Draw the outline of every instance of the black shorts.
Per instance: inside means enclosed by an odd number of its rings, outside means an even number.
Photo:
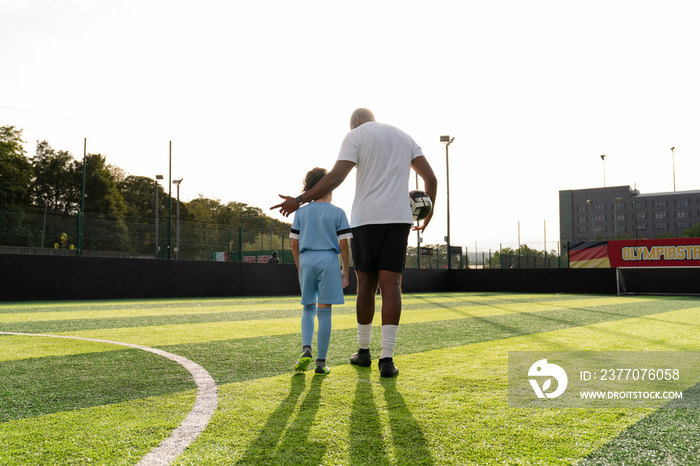
[[[355,270],[367,273],[375,273],[381,270],[402,273],[405,266],[405,261],[408,237],[412,224],[374,224],[372,225],[365,225],[352,229],[353,236],[351,240],[352,248],[352,256]]]

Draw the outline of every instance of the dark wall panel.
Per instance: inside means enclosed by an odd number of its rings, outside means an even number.
[[[450,274],[450,289],[454,291],[470,291],[555,293],[559,292],[574,293],[591,293],[616,294],[616,278],[614,269],[504,269],[482,270],[462,269],[460,270],[452,270]]]
[[[79,299],[104,299],[147,298],[168,296],[169,280],[168,262],[155,260],[94,258],[90,257],[80,257],[78,267]]]
[[[696,294],[700,294],[700,268],[686,268],[662,269],[641,267],[634,269],[622,269],[622,279],[624,287],[628,293],[645,293]]]
[[[450,291],[449,276],[449,271],[445,269],[405,269],[402,278],[402,291],[407,293],[420,292],[443,292]]]
[[[79,261],[77,257],[46,256],[0,255],[0,300],[31,300],[76,299],[79,295],[79,280],[78,267]]]
[[[68,299],[96,299],[231,296],[300,295],[296,266],[292,264],[260,264],[184,261],[120,259],[81,257],[12,255],[0,255],[0,301]],[[491,291],[496,292],[548,292],[616,294],[616,275],[614,269],[504,269],[484,270],[406,269],[403,275],[402,290],[407,292]],[[634,281],[637,293],[646,289],[654,293],[700,293],[700,269],[659,269],[642,271],[628,274],[630,282]],[[348,295],[356,294],[356,277],[350,269],[350,286],[344,291]]]
[[[242,268],[240,286],[242,295],[256,296],[261,295],[291,295],[300,294],[300,291],[296,266],[292,264],[259,264],[242,264]]]
[[[170,270],[171,275],[170,296],[175,297],[206,297],[237,296],[241,295],[240,282],[241,263],[182,261],[171,261]]]

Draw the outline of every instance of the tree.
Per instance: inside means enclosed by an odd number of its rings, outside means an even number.
[[[260,208],[248,206],[246,203],[230,202],[224,205],[217,199],[209,199],[200,195],[197,199],[192,200],[185,205],[188,215],[188,220],[183,226],[181,233],[181,254],[193,255],[199,257],[207,257],[216,251],[226,251],[235,252],[240,250],[239,237],[239,227],[241,230],[241,240],[243,250],[259,250],[263,245],[265,249],[282,249],[282,238],[288,238],[291,225],[266,216]],[[291,247],[285,242],[285,248]]]
[[[19,246],[31,246],[37,231],[26,211],[31,201],[31,189],[32,167],[30,162],[22,145],[22,130],[16,129],[12,126],[1,126],[0,131],[0,236],[4,244]]]
[[[690,228],[684,231],[681,237],[686,238],[693,238],[700,237],[700,223],[697,223],[697,224]]]
[[[114,168],[106,163],[106,157],[100,154],[88,154],[85,158],[85,199],[84,208],[85,212],[104,219],[117,220],[123,220],[126,209],[123,197],[117,188],[116,175],[112,172]],[[72,174],[78,187],[82,187],[83,160],[73,162]],[[75,189],[74,193],[80,193],[80,189]],[[80,195],[76,201],[80,205]]]
[[[155,181],[147,177],[130,175],[117,182],[117,188],[123,198],[125,205],[125,215],[130,218],[154,219],[155,215],[154,204],[155,206]],[[162,187],[158,185],[160,191],[159,196],[159,202],[167,196],[161,196],[162,192]]]
[[[494,268],[531,268],[544,266],[545,267],[553,267],[556,262],[558,266],[559,256],[555,250],[548,251],[535,250],[526,245],[522,245],[517,249],[506,247],[494,253],[490,261],[484,264],[485,267]]]
[[[46,140],[37,143],[36,153],[32,160],[35,175],[32,185],[32,194],[34,202],[37,206],[64,213],[76,213],[79,208],[79,190],[80,184],[76,184],[73,169],[74,160],[69,151],[54,151]]]
[[[14,126],[2,126],[0,129],[0,205],[5,206],[27,206],[30,202],[30,191],[32,172],[32,168],[30,160],[26,157],[26,153],[22,145],[22,130],[15,129]]]

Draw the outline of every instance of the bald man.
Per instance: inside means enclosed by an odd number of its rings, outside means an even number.
[[[404,267],[408,236],[414,223],[408,199],[410,168],[423,179],[426,193],[431,197],[434,206],[437,190],[437,179],[421,149],[411,137],[396,127],[377,122],[370,109],[360,108],[351,113],[350,130],[343,140],[338,158],[332,170],[311,189],[297,197],[279,195],[285,201],[271,208],[277,208],[287,217],[305,203],[322,197],[336,188],[342,183],[353,168],[357,168],[355,195],[351,213],[352,241],[352,256],[358,283],[356,308],[359,350],[349,358],[352,364],[371,367],[370,343],[377,288],[381,288],[382,308],[381,354],[378,363],[381,377],[392,377],[398,374],[393,358],[401,312],[401,280]],[[421,224],[412,230],[424,231],[432,217],[432,212]]]

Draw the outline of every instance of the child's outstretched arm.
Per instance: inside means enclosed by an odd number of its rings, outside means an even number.
[[[342,278],[343,288],[347,287],[349,284],[349,277],[348,273],[349,265],[349,248],[347,239],[343,239],[339,241],[341,253],[342,269],[341,274]]]

